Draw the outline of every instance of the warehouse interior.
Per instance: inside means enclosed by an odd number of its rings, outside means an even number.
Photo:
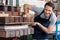
[[[60,0],[0,0],[0,40],[33,40],[32,36],[34,33],[34,28],[32,27],[32,23],[34,23],[34,18],[36,14],[34,11],[29,10],[29,9],[25,12],[24,8],[24,4],[35,5],[33,6],[44,8],[45,3],[50,2],[52,2],[55,6],[55,7],[53,11],[55,14],[57,18],[57,20],[51,32],[50,33],[49,35],[48,33],[49,37],[48,35],[48,40],[60,40]],[[42,10],[42,9],[41,8],[41,10]],[[28,13],[28,14],[27,15],[27,13]],[[40,39],[39,38],[39,40],[40,40]]]

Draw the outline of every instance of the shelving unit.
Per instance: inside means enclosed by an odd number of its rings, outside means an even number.
[[[1,14],[0,14],[1,16],[0,16],[0,38],[1,38],[1,40],[12,40],[12,39],[17,38],[17,39],[20,38],[22,36],[33,34],[34,30],[31,26],[29,26],[30,24],[34,22],[30,19],[30,21],[26,21],[26,17],[24,17],[20,15],[21,12],[20,12],[20,7],[19,7],[19,4],[17,6],[13,6],[12,2],[11,5],[8,5],[7,0],[5,0],[5,2],[3,3],[2,1],[3,4],[2,5],[0,5],[0,12]],[[4,4],[4,3],[6,3]],[[3,35],[2,34],[3,34]]]

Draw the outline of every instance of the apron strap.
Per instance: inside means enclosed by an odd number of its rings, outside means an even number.
[[[39,16],[44,13],[44,9],[39,15]]]
[[[51,14],[48,19],[49,20],[51,16]]]

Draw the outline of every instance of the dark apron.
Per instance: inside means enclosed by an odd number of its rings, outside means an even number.
[[[34,30],[33,39],[47,39],[48,38],[48,34],[43,31],[38,25],[32,27],[34,27]],[[34,22],[39,22],[40,23],[47,28],[48,28],[48,27],[50,23],[50,21],[49,21],[51,14],[48,19],[45,19],[40,17],[43,12],[43,10],[40,15],[39,15],[34,18]]]

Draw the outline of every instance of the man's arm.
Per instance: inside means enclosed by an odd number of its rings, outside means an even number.
[[[34,23],[34,24],[39,26],[43,31],[49,34],[49,32],[50,34],[57,20],[56,16],[54,15],[52,15],[52,17],[50,21],[50,26],[49,24],[48,28],[37,22]]]
[[[42,30],[48,34],[52,31],[54,25],[49,25],[48,28],[39,23],[36,23]]]
[[[43,11],[43,8],[41,7],[36,7],[35,5],[25,4],[24,5],[25,10],[29,9],[30,10],[35,12],[37,16],[38,15]]]

